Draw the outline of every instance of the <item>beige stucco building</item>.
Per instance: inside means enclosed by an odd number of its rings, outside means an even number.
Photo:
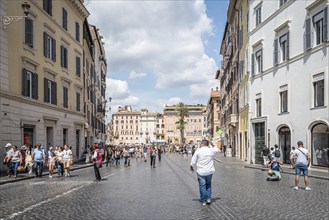
[[[1,31],[6,48],[1,48],[1,54],[8,59],[0,59],[8,63],[2,64],[1,75],[0,102],[1,106],[1,119],[0,123],[1,131],[0,141],[2,145],[8,142],[19,146],[25,144],[33,145],[40,143],[47,148],[50,145],[62,145],[67,144],[72,147],[74,158],[80,158],[83,145],[84,122],[83,103],[83,79],[82,66],[83,48],[82,44],[83,40],[82,32],[83,22],[89,14],[81,1],[45,1],[26,1],[30,6],[30,13],[28,17],[22,20],[13,22]],[[1,6],[6,5],[8,15],[22,15],[22,1],[1,1]]]
[[[102,36],[96,26],[88,24],[88,20],[85,20],[84,25],[84,88],[84,105],[85,121],[84,126],[85,130],[84,135],[84,142],[86,146],[96,143],[105,143],[105,122],[106,104],[105,97],[106,83],[107,64]]]
[[[188,112],[189,117],[184,120],[187,122],[184,133],[185,143],[196,143],[200,142],[206,136],[207,132],[207,121],[206,106],[200,104],[196,105],[186,105]],[[174,106],[166,106],[164,109],[164,122],[165,126],[164,137],[167,143],[176,144],[180,144],[180,132],[177,128],[178,114],[177,110],[177,106],[173,105]]]
[[[208,134],[213,140],[220,141],[220,134],[218,133],[219,127],[220,129],[219,112],[219,100],[220,92],[217,86],[216,90],[211,89],[211,94],[207,104],[206,115],[207,113],[207,132]]]
[[[140,135],[139,122],[141,114],[141,112],[139,111],[133,111],[131,107],[130,106],[127,106],[123,107],[119,107],[118,112],[114,113],[112,116],[113,126],[114,140],[114,144],[118,145],[119,144],[139,144],[140,142]]]

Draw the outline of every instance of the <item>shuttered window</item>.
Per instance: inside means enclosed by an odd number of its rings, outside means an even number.
[[[80,111],[80,101],[81,103],[80,97],[80,93],[77,92],[76,95],[76,109],[79,113]]]
[[[48,103],[56,105],[57,103],[57,86],[56,82],[49,80],[46,78],[44,78],[44,100],[47,104]]]
[[[64,108],[68,108],[68,88],[67,87],[63,87],[63,106]]]
[[[52,15],[52,0],[43,0],[43,10],[47,12],[51,17]]]
[[[76,57],[76,75],[80,77],[81,75],[81,58],[80,57]]]
[[[63,46],[61,46],[61,65],[62,67],[67,69],[68,67],[68,52],[67,48],[66,48]]]
[[[44,33],[44,56],[54,61],[56,61],[56,40],[54,39],[45,32]]]
[[[68,30],[67,25],[67,16],[68,16],[67,12],[65,8],[62,8],[62,27],[66,30]]]
[[[77,41],[80,42],[80,26],[78,22],[75,23],[76,29],[76,36],[75,36]]]
[[[37,74],[27,70],[28,69],[23,69],[22,76],[22,95],[28,97],[35,99],[38,99],[38,76]]]
[[[33,47],[33,20],[29,18],[25,18],[25,44],[31,47],[32,49]]]

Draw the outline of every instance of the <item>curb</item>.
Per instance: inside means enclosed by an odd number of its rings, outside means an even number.
[[[30,179],[34,179],[36,177],[33,175],[29,176],[27,176],[19,178],[13,179],[9,179],[5,181],[1,182],[0,181],[0,185],[4,185],[10,183],[17,182]],[[88,164],[84,165],[77,167],[72,168],[71,171],[82,169],[93,166],[93,164]],[[42,176],[50,175],[49,174],[48,170],[47,172],[43,172]],[[55,171],[54,170],[54,174],[59,172]]]
[[[268,168],[256,167],[246,165],[245,167],[244,165],[244,168],[253,169],[264,171],[268,171]],[[308,177],[318,179],[329,180],[329,177],[315,175],[309,174]],[[295,173],[287,172],[282,172],[282,173],[291,175],[295,175]]]

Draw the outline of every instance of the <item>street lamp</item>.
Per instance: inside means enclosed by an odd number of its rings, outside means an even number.
[[[28,16],[30,12],[30,5],[26,2],[25,1],[22,5],[22,6],[25,16],[4,16],[2,17],[3,29],[6,29],[7,26],[11,24],[13,20],[14,20],[18,21],[28,17]]]

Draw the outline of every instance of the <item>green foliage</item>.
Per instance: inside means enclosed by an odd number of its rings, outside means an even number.
[[[189,111],[185,104],[182,102],[181,102],[176,105],[176,111],[177,109],[179,119],[178,120],[176,123],[177,125],[177,129],[180,130],[181,138],[181,142],[183,145],[184,141],[184,134],[185,126],[187,123],[184,118],[189,116]]]

